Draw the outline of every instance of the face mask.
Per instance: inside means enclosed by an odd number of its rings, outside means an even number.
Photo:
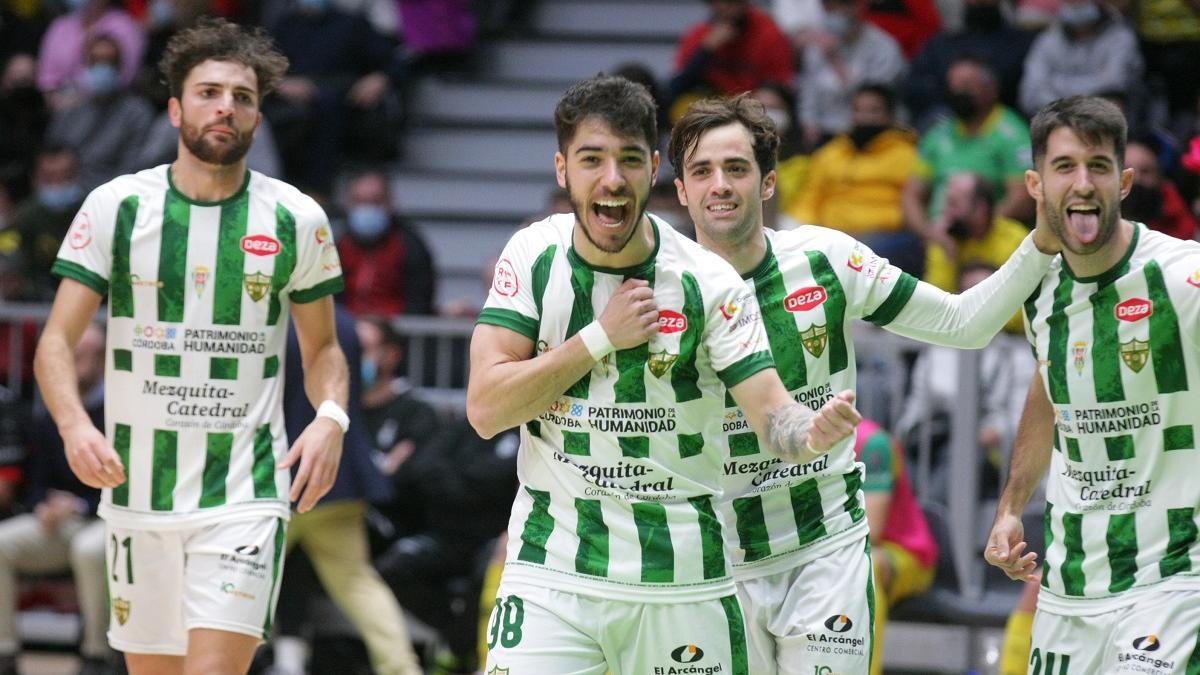
[[[790,130],[791,120],[786,110],[776,109],[767,109],[766,114],[775,124],[776,133],[781,136]]]
[[[366,204],[353,207],[348,215],[348,223],[351,233],[358,239],[365,242],[373,242],[382,236],[391,222],[387,210],[380,206]]]
[[[369,359],[362,359],[360,368],[361,372],[362,385],[364,389],[369,388],[375,383],[378,373],[377,363]]]
[[[954,239],[958,241],[962,241],[968,239],[971,233],[970,227],[966,219],[962,218],[953,218],[950,222],[947,228],[947,234]]]
[[[61,185],[49,185],[38,188],[36,194],[38,201],[47,208],[54,211],[65,210],[77,204],[82,198],[82,188],[76,183]]]
[[[1096,22],[1101,16],[1101,9],[1095,4],[1090,2],[1082,5],[1071,5],[1063,4],[1060,8],[1058,16],[1060,21],[1065,25],[1069,27],[1077,27]]]
[[[842,39],[849,33],[851,26],[850,18],[846,14],[839,12],[828,12],[825,17],[824,24],[826,30],[837,38]]]
[[[862,149],[884,131],[891,127],[887,125],[856,125],[849,131],[848,135],[853,144],[859,149]]]
[[[1148,223],[1162,216],[1163,199],[1161,190],[1149,187],[1135,182],[1131,187],[1130,191],[1121,204],[1121,214],[1126,218],[1140,222]]]
[[[999,7],[994,5],[970,5],[965,7],[964,20],[966,27],[970,30],[976,32],[990,32],[1002,26],[1004,21],[1002,13]]]
[[[947,104],[955,116],[963,120],[969,120],[974,118],[978,112],[978,108],[972,95],[967,93],[953,92],[947,96]]]
[[[115,91],[119,83],[119,73],[115,66],[105,63],[100,63],[89,66],[84,72],[84,79],[88,90],[92,93],[98,95],[106,95]]]

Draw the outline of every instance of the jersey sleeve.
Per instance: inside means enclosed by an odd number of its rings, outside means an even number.
[[[713,299],[705,303],[706,316],[704,342],[709,352],[714,370],[727,388],[731,388],[756,373],[774,365],[756,297],[731,268],[706,276],[715,282],[711,294]]]
[[[554,258],[555,252],[550,245],[537,252],[537,241],[531,226],[515,234],[505,247],[495,266],[492,284],[485,304],[476,323],[504,327],[535,341],[537,340],[540,315],[533,289],[533,278],[535,273],[548,274]]]
[[[344,284],[337,249],[325,213],[317,203],[313,202],[296,214],[296,266],[289,282],[289,298],[296,303],[304,304],[343,291]]]
[[[1191,255],[1177,263],[1169,266],[1163,272],[1165,281],[1172,294],[1172,303],[1175,307],[1180,330],[1193,349],[1200,351],[1200,255]]]
[[[112,244],[114,228],[118,218],[127,221],[131,228],[138,209],[138,196],[131,196],[118,201],[115,191],[107,184],[97,188],[90,193],[74,218],[50,271],[57,276],[72,279],[89,287],[102,296],[107,296],[112,268]]]
[[[847,317],[862,318],[878,325],[887,325],[908,302],[917,284],[915,277],[890,264],[888,260],[878,255],[868,246],[843,233],[829,230],[821,236],[829,236],[828,261],[846,293]]]
[[[893,451],[891,440],[885,431],[881,429],[865,440],[862,446],[860,459],[866,467],[866,475],[863,485],[863,491],[870,493],[891,493],[895,480],[895,468],[893,464]]]

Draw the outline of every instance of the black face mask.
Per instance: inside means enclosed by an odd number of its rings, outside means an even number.
[[[1128,194],[1121,203],[1121,212],[1123,217],[1143,223],[1149,223],[1161,217],[1163,212],[1163,196],[1161,190],[1148,187],[1134,182]]]
[[[965,9],[964,20],[966,28],[973,32],[990,32],[1002,26],[1004,22],[1003,16],[999,7],[994,5],[967,5]]]
[[[947,228],[947,234],[957,241],[963,241],[969,239],[971,235],[971,229],[965,218],[956,218],[951,220]]]
[[[851,128],[848,133],[848,137],[858,150],[862,149],[880,134],[890,128],[888,125],[858,125]]]
[[[964,120],[972,120],[978,113],[978,107],[972,95],[966,93],[956,92],[951,92],[947,97],[947,105],[957,118]]]

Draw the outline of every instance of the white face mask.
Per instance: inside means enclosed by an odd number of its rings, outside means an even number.
[[[782,136],[790,130],[791,122],[790,116],[788,115],[787,111],[774,108],[770,108],[766,109],[767,116],[774,122],[776,129],[776,133]]]

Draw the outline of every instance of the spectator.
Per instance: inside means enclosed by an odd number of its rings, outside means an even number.
[[[995,269],[1006,261],[1030,232],[1021,223],[999,215],[996,211],[996,192],[987,179],[978,174],[964,172],[951,175],[947,181],[945,204],[939,219],[933,225],[937,233],[927,248],[927,267],[924,280],[952,293],[958,287],[963,268],[972,264],[983,264]],[[1008,332],[1019,335],[1024,332],[1018,313],[1005,327]],[[942,241],[950,241],[950,246],[942,245]]]
[[[810,32],[808,46],[803,54],[804,66],[801,76],[800,115],[810,147],[814,147],[833,135],[847,131],[850,126],[850,102],[852,94],[859,85],[867,83],[896,84],[903,76],[907,67],[896,40],[879,28],[863,19],[868,0],[823,0],[825,15],[824,30]]]
[[[34,54],[38,46],[39,30],[34,24],[12,10],[6,3],[0,7],[0,64],[4,64],[13,56],[20,54]]]
[[[119,175],[136,170],[135,159],[154,115],[149,103],[123,85],[118,77],[123,59],[120,44],[108,34],[98,34],[89,39],[86,49],[86,68],[82,77],[82,93],[78,104],[53,112],[46,135],[48,143],[72,147],[79,161],[79,184],[87,192]]]
[[[770,82],[762,85],[752,92],[753,96],[763,104],[765,111],[775,124],[776,131],[780,138],[776,168],[776,187],[774,199],[764,202],[764,218],[768,227],[778,227],[778,213],[788,213],[799,199],[808,175],[810,158],[806,151],[802,125],[799,120],[797,95],[789,84]],[[657,215],[657,210],[651,209]]]
[[[340,240],[338,248],[345,280],[345,303],[355,315],[374,314],[390,317],[406,314],[433,314],[434,274],[432,257],[426,244],[411,226],[395,213],[386,175],[372,169],[352,178],[348,184],[346,206],[348,235]]]
[[[698,95],[713,94],[732,95],[753,90],[765,82],[791,82],[794,78],[793,52],[790,43],[769,15],[755,7],[747,0],[705,0],[711,12],[709,19],[690,28],[680,42],[675,55],[675,73],[669,87],[668,98],[671,102],[672,118],[676,118]]]
[[[979,426],[977,442],[989,467],[996,471],[1010,451],[1016,435],[1025,393],[1036,364],[1029,357],[1024,338],[1002,331],[980,352],[979,383]],[[911,377],[911,390],[903,413],[894,428],[908,447],[917,446],[923,434],[928,434],[934,455],[933,490],[924,498],[936,500],[945,495],[947,478],[937,458],[942,457],[949,442],[951,418],[961,409],[959,366],[962,351],[946,347],[928,346],[921,351],[914,365]],[[961,293],[989,276],[996,268],[985,263],[973,262],[962,265],[957,286]]]
[[[100,490],[83,485],[69,468],[57,428],[45,409],[39,405],[31,432],[32,451],[28,472],[28,501],[31,513],[0,521],[0,674],[16,674],[16,656],[19,646],[16,624],[17,576],[23,574],[57,574],[70,571],[73,575],[83,622],[83,635],[79,650],[85,661],[81,674],[106,673],[113,656],[105,637],[109,615],[105,568],[105,525],[96,516]],[[75,351],[75,360],[79,386],[86,411],[96,425],[103,428],[103,380],[105,365],[104,330],[93,324],[86,329]]]
[[[1129,141],[1126,146],[1124,162],[1126,167],[1134,170],[1134,179],[1129,192],[1122,201],[1121,207],[1123,216],[1131,220],[1142,222],[1151,228],[1181,239],[1190,240],[1195,237],[1198,223],[1175,185],[1170,179],[1163,176],[1156,154],[1147,144],[1137,141]]]
[[[75,151],[62,145],[47,145],[37,155],[34,170],[34,195],[18,205],[11,227],[20,235],[19,243],[26,272],[26,292],[32,300],[47,300],[53,297],[54,289],[58,284],[50,273],[50,267],[58,256],[59,249],[84,198],[83,186],[79,184],[79,161]]]
[[[122,57],[119,80],[124,87],[132,85],[141,66],[146,39],[140,25],[112,0],[71,0],[67,3],[73,10],[54,20],[43,37],[38,55],[39,59],[37,81],[38,87],[49,95],[52,107],[61,108],[74,101],[86,67],[86,46],[91,38],[100,34],[108,34],[119,43]]]
[[[358,343],[354,319],[343,307],[336,308],[337,337],[350,367],[350,390],[348,413],[352,422],[344,440],[342,460],[334,486],[310,512],[294,514],[288,527],[287,547],[290,552],[297,544],[308,554],[323,588],[359,631],[367,647],[374,670],[381,675],[420,675],[421,671],[410,641],[401,610],[371,564],[365,521],[367,502],[385,502],[390,496],[389,485],[373,462],[370,437],[363,426],[364,414],[359,404],[363,389],[361,377],[362,352]],[[294,442],[316,415],[305,393],[304,376],[295,326],[289,332],[284,408],[289,444]],[[281,618],[281,623],[291,623],[296,617]]]
[[[29,53],[18,53],[7,59],[0,74],[0,132],[0,181],[5,185],[8,198],[15,202],[22,201],[28,196],[30,189],[29,177],[32,173],[37,149],[41,146],[49,116],[43,96],[36,86],[36,61]]]
[[[271,120],[279,142],[286,175],[302,189],[327,198],[331,192],[334,175],[341,162],[343,147],[353,135],[373,135],[375,150],[383,152],[379,159],[389,159],[393,149],[380,138],[390,134],[394,125],[370,118],[371,114],[383,107],[399,74],[394,45],[373,30],[363,17],[346,13],[331,5],[330,0],[297,0],[270,28],[270,33],[290,62],[290,68],[280,85],[276,97],[267,100],[264,113]]]
[[[894,38],[900,47],[906,60],[910,60],[916,56],[932,36],[942,28],[942,20],[934,0],[871,0],[866,9],[864,17]]]
[[[998,215],[1027,222],[1032,220],[1034,204],[1025,187],[1024,172],[1031,167],[1028,126],[1018,113],[998,103],[999,83],[988,65],[972,57],[960,57],[947,70],[948,103],[954,115],[932,127],[920,140],[918,158],[913,175],[907,180],[902,201],[907,226],[927,241],[940,244],[948,250],[954,247],[954,241],[934,225],[940,217],[944,200],[947,179],[952,174],[967,171],[977,172],[998,188],[1003,187],[1003,195],[995,209]]]
[[[1127,13],[1133,16],[1148,71],[1162,86],[1170,114],[1182,121],[1195,116],[1195,103],[1200,93],[1200,82],[1195,73],[1196,64],[1200,63],[1200,14],[1195,3],[1188,0],[1119,0],[1116,5],[1128,9]]]
[[[863,242],[876,253],[906,271],[921,270],[923,261],[920,239],[905,229],[900,201],[905,182],[912,171],[917,156],[916,137],[911,131],[897,125],[895,112],[896,100],[894,91],[880,85],[863,85],[856,91],[851,104],[851,129],[846,133],[838,135],[813,155],[802,194],[789,214],[798,221],[842,230]]]
[[[6,394],[28,398],[33,393],[32,364],[38,333],[37,321],[27,319],[0,322],[0,386],[0,399]],[[16,254],[0,254],[0,303],[20,302],[28,300],[26,273],[20,256]],[[21,346],[19,366],[13,367],[15,342]],[[0,414],[0,455],[7,454],[3,449],[3,416]],[[2,497],[4,489],[0,488],[0,515],[6,505]],[[0,466],[7,464],[6,460],[0,456]]]
[[[905,86],[906,102],[913,119],[920,130],[933,124],[932,115],[946,106],[946,77],[950,64],[961,56],[973,56],[986,63],[998,79],[1000,100],[1004,105],[1016,108],[1019,85],[1026,55],[1032,41],[1032,35],[1013,26],[1003,8],[1004,0],[964,0],[964,29],[956,31],[943,31],[933,36],[913,60]]]
[[[11,226],[20,234],[20,250],[27,273],[26,294],[32,300],[50,300],[58,282],[50,275],[50,267],[56,259],[58,251],[73,220],[83,201],[85,194],[80,183],[78,157],[72,148],[56,145],[48,145],[41,150],[36,158],[32,181],[35,194],[17,207]]]
[[[480,438],[463,417],[443,429],[431,443],[417,449],[403,467],[411,476],[426,524],[420,532],[396,540],[377,560],[378,569],[406,609],[440,632],[451,652],[439,658],[439,666],[448,673],[472,673],[481,665],[476,662],[477,603],[496,538],[504,532],[512,498],[517,490],[516,459],[520,433],[514,428],[487,440]]]
[[[939,550],[911,487],[902,453],[897,442],[873,420],[865,419],[858,425],[855,446],[856,458],[865,465],[866,474],[863,486],[874,575],[875,617],[871,675],[882,675],[884,634],[890,608],[902,600],[925,592],[932,585]]]
[[[1135,33],[1118,14],[1095,0],[1063,0],[1057,21],[1035,39],[1025,60],[1024,72],[1020,87],[1020,107],[1030,117],[1049,102],[1072,95],[1089,95],[1110,91],[1131,93],[1142,77],[1143,64]]]

